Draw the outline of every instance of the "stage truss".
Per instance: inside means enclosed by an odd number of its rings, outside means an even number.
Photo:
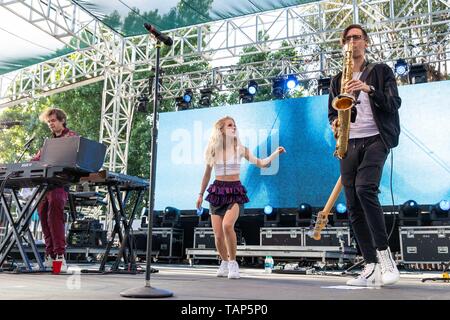
[[[181,95],[187,87],[195,91],[207,87],[220,92],[229,91],[237,92],[251,79],[257,80],[260,86],[271,86],[273,77],[294,73],[298,75],[308,94],[315,94],[318,78],[334,75],[341,67],[341,51],[338,43],[340,32],[350,23],[360,23],[368,29],[371,42],[368,53],[371,60],[385,62],[392,66],[397,59],[402,58],[411,63],[427,63],[435,70],[444,75],[448,74],[450,23],[450,2],[446,0],[413,0],[397,1],[391,0],[363,1],[359,0],[333,1],[327,0],[173,30],[167,32],[174,40],[174,46],[162,50],[161,65],[163,70],[161,94],[162,99],[173,99]],[[24,1],[0,0],[0,5],[73,49],[72,53],[4,75],[0,79],[0,109],[99,81],[103,81],[102,116],[100,140],[107,145],[106,168],[113,171],[127,172],[128,146],[136,98],[147,89],[149,75],[154,69],[154,41],[146,35],[125,38],[69,0]],[[296,57],[237,64],[239,58],[250,54],[275,52],[280,49],[295,48]],[[196,71],[186,73],[179,71],[183,65],[196,65]],[[253,50],[243,50],[249,47]]]

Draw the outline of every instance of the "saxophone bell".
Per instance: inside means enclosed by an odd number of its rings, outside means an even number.
[[[342,93],[335,97],[332,101],[332,106],[335,110],[340,111],[348,110],[352,108],[356,104],[356,100],[353,95],[346,93]]]

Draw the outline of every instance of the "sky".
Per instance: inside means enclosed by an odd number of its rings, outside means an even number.
[[[52,53],[55,49],[63,47],[63,44],[59,41],[48,35],[4,8],[0,7],[0,43],[2,43],[2,48],[0,56],[1,60],[6,59],[29,57],[30,50],[37,55],[44,55]]]

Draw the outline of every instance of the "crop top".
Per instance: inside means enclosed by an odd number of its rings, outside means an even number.
[[[240,166],[244,151],[244,148],[238,146],[236,151],[232,148],[227,149],[224,158],[223,150],[218,151],[216,158],[216,163],[214,164],[214,168],[216,176],[220,176],[239,175],[240,173]]]

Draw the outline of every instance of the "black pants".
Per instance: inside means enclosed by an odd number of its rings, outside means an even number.
[[[347,155],[344,159],[340,161],[341,179],[345,192],[347,206],[352,227],[362,254],[366,263],[370,263],[377,262],[376,249],[385,250],[388,246],[388,242],[386,229],[383,212],[378,198],[379,186],[382,174],[383,167],[389,152],[382,141],[379,135],[365,138],[349,139]]]

